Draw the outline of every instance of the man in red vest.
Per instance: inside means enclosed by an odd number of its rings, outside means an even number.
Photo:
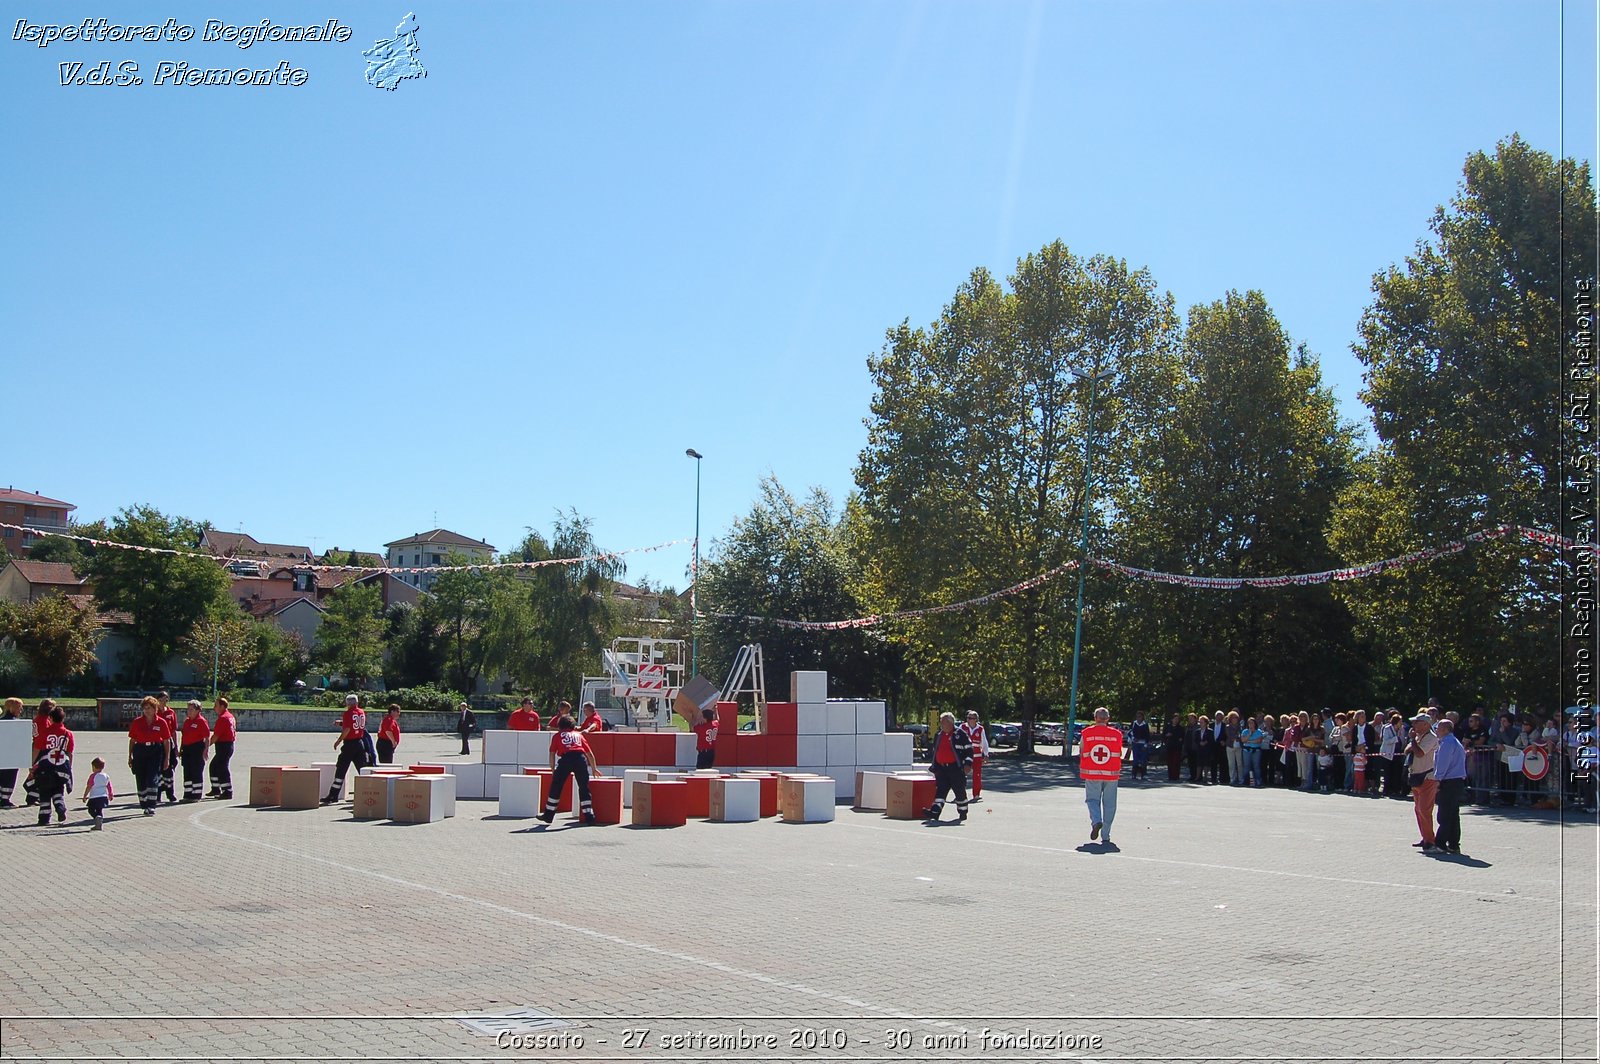
[[[1090,841],[1098,840],[1106,847],[1114,847],[1111,836],[1111,829],[1116,810],[1118,782],[1120,777],[1123,751],[1123,732],[1109,724],[1109,711],[1104,706],[1094,710],[1094,723],[1082,731],[1080,739],[1080,775],[1084,782],[1086,799],[1091,826]]]

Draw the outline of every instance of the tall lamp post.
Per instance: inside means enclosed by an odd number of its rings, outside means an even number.
[[[1098,384],[1113,375],[1113,370],[1108,369],[1092,375],[1072,371],[1079,382],[1088,379],[1090,387],[1090,393],[1085,445],[1084,495],[1076,603],[1076,615],[1068,715],[1063,742],[1063,758],[1070,761],[1077,706],[1085,582],[1087,566],[1090,502],[1092,487],[1092,460],[1094,433],[1094,418]]]
[[[697,592],[699,556],[700,508],[700,472],[703,455],[691,447],[684,453],[696,461],[695,527],[690,595],[691,611],[691,677],[698,675],[697,667],[698,653],[698,621]]]

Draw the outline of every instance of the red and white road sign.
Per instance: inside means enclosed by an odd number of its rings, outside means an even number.
[[[641,664],[638,669],[636,689],[642,691],[666,691],[666,669],[664,665],[658,664]]]
[[[1528,746],[1523,753],[1523,774],[1530,780],[1536,781],[1544,778],[1548,770],[1549,764],[1548,757],[1541,746]]]

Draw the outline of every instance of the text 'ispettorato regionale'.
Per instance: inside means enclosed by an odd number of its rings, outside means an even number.
[[[169,18],[162,23],[136,24],[114,23],[103,17],[62,24],[39,24],[18,18],[11,39],[46,48],[54,44],[101,43],[222,43],[246,50],[262,43],[347,43],[354,32],[336,18],[310,25],[283,25],[264,19],[257,23],[235,24],[211,18],[198,27]],[[225,86],[304,85],[309,79],[309,72],[282,59],[274,67],[201,67],[182,60],[158,60],[149,84],[179,86]],[[136,60],[67,61],[57,64],[62,87],[111,86],[137,86],[147,83]]]

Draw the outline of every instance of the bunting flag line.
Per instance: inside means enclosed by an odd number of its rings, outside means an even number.
[[[298,572],[347,572],[411,574],[437,572],[450,566],[395,567],[383,566],[321,565],[243,556],[217,555],[202,551],[156,547],[125,543],[0,522],[0,528],[13,529],[40,537],[52,536],[84,543],[97,548],[110,548],[139,552],[206,559],[220,563],[243,561]],[[693,537],[684,537],[649,546],[613,551],[605,551],[583,556],[523,562],[480,563],[453,567],[475,571],[531,569],[617,559],[633,554],[648,553],[691,542]]]
[[[1360,579],[1456,554],[1473,544],[1510,537],[1552,548],[1600,553],[1600,545],[1582,543],[1542,530],[1508,524],[1468,534],[1459,540],[1375,562],[1321,572],[1253,577],[1204,577],[1144,569],[1105,559],[1089,558],[1089,564],[1128,578],[1204,590],[1234,590],[1245,587],[1271,588],[1314,585]],[[712,618],[770,624],[780,628],[816,631],[844,630],[873,627],[892,621],[971,609],[1035,588],[1077,568],[1075,560],[1005,589],[951,604],[833,621],[809,621],[720,613],[700,615]]]

